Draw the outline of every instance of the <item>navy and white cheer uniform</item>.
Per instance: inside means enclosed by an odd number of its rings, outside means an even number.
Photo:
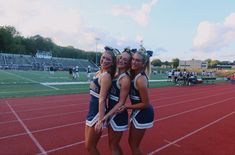
[[[127,110],[125,110],[120,113],[117,113],[110,117],[109,123],[114,131],[124,131],[128,129],[128,114]],[[108,112],[119,102],[120,92],[120,85],[119,83],[120,79],[126,76],[130,76],[126,73],[123,73],[116,78],[112,80],[112,84],[109,95],[109,99],[107,112]]]
[[[150,128],[153,126],[154,115],[154,111],[152,105],[149,105],[149,106],[143,109],[133,109],[132,111],[131,118],[131,122],[134,124],[135,128],[139,129],[143,129]],[[137,104],[141,102],[142,102],[139,91],[138,90],[136,86],[136,82],[139,77],[143,75],[144,76],[146,76],[147,75],[143,72],[141,72],[132,80],[131,85],[130,96],[131,104]]]
[[[100,80],[103,76],[103,75],[107,73],[108,72],[105,72],[103,73],[99,76],[94,78],[92,82],[91,80],[90,87],[90,94],[91,96],[89,106],[89,110],[87,115],[86,124],[88,126],[92,127],[98,120],[99,116],[98,111],[99,113],[99,102],[100,86]]]

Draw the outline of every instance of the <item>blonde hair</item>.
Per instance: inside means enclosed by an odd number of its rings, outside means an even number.
[[[151,54],[152,51],[146,51],[146,50],[142,45],[141,47],[137,52],[137,54],[141,55],[143,57],[143,61],[145,65],[144,67],[144,71],[147,76],[149,77],[151,72],[151,70],[150,57],[152,56],[152,52]],[[151,53],[148,53],[149,52]]]

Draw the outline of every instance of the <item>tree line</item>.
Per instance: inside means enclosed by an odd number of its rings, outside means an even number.
[[[179,60],[178,58],[174,58],[173,60],[172,58],[172,62],[168,62],[168,61],[163,62],[159,59],[155,59],[151,61],[151,64],[154,66],[161,66],[163,65],[168,66],[172,66],[173,68],[177,68],[179,65]],[[208,63],[208,68],[217,68],[219,64],[220,65],[233,65],[235,64],[235,60],[234,62],[224,61],[215,60],[209,59],[204,60]]]
[[[174,58],[173,57],[172,62],[166,61],[163,62],[159,59],[154,59],[151,61],[151,65],[156,66],[160,66],[165,65],[166,66],[170,66],[174,68],[177,68],[179,65],[179,59],[178,58]]]
[[[55,44],[52,40],[53,39],[43,37],[39,35],[29,36],[31,37],[25,37],[21,35],[20,34],[14,27],[10,26],[0,26],[0,52],[2,53],[23,54],[35,56],[37,50],[44,51],[51,51],[53,56],[54,57],[73,58],[82,59],[86,59],[90,60],[94,62],[96,61],[96,52],[92,51],[86,51],[79,49],[75,48],[72,46],[63,47]],[[179,65],[179,60],[178,58],[174,58],[171,62],[165,61],[163,62],[159,59],[155,59],[150,62],[154,66],[163,66],[161,65],[171,66],[176,69]],[[230,63],[226,61],[221,62],[217,60],[215,60],[207,59],[209,69],[210,68],[215,68],[218,64],[221,65],[226,65]],[[97,54],[98,60],[100,57],[102,52],[98,52]]]
[[[8,26],[0,26],[0,52],[2,53],[23,54],[35,56],[37,51],[37,50],[44,51],[51,51],[53,56],[53,57],[74,58],[84,59],[88,59],[94,62],[96,61],[96,52],[92,51],[86,51],[69,46],[65,47],[59,46],[54,43],[51,38],[46,38],[39,35],[29,36],[31,37],[25,37],[21,35],[20,34],[15,28],[16,27]],[[161,62],[161,60],[157,59],[152,61],[152,65],[156,66],[160,66],[164,64],[168,66],[172,65],[176,67],[179,60],[177,59],[173,60],[173,62]],[[98,58],[102,55],[99,51],[97,54]]]
[[[79,49],[75,48],[72,46],[63,47],[55,44],[52,40],[53,39],[43,37],[39,35],[29,36],[31,37],[25,37],[21,35],[20,34],[14,27],[10,26],[0,26],[0,53],[23,54],[35,56],[37,51],[37,50],[44,51],[51,51],[54,58],[55,57],[71,58],[84,59],[88,59],[94,62],[95,62],[96,58],[96,52],[92,51],[86,51]],[[99,51],[97,54],[98,58],[99,56],[100,58],[101,54]]]

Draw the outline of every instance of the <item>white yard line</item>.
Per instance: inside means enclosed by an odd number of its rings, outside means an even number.
[[[41,84],[40,82],[27,78],[13,73],[7,72],[5,70],[5,73],[12,75],[25,80],[35,83]],[[60,90],[58,88],[50,86],[44,85],[45,86],[56,90]],[[42,84],[42,85],[43,85],[44,84]]]
[[[40,84],[47,85],[69,85],[82,84],[88,84],[91,82],[45,82]]]
[[[47,85],[40,83],[42,85],[56,90],[58,90],[60,89],[49,85]]]
[[[81,84],[88,84],[91,82],[87,81],[85,82],[48,82],[42,83],[40,84],[49,85],[66,85]],[[149,82],[159,82],[168,81],[164,79],[162,80],[149,80]]]

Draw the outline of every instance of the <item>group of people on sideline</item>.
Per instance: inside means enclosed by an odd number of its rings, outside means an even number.
[[[226,78],[229,80],[231,80],[229,81],[233,84],[235,84],[235,71],[234,73]]]
[[[184,70],[176,69],[178,70],[173,70],[167,73],[168,75],[168,80],[169,78],[171,82],[172,81],[177,85],[181,84],[182,85],[189,85],[201,83],[204,81],[202,80],[215,80],[216,78],[216,76],[214,72],[208,72],[203,70],[201,74],[199,75],[200,79],[198,79],[198,74],[195,72],[190,72],[185,69]]]
[[[125,48],[121,54],[117,49],[106,46],[100,60],[100,69],[96,74],[90,84],[90,98],[89,109],[86,120],[85,129],[85,147],[88,153],[92,155],[99,155],[99,150],[96,148],[103,131],[107,126],[108,132],[108,142],[110,150],[113,155],[121,155],[123,152],[119,144],[123,134],[123,132],[129,130],[129,135],[128,142],[133,155],[142,154],[140,147],[141,140],[143,139],[146,129],[153,127],[154,115],[154,110],[149,100],[148,91],[148,75],[150,68],[150,58],[152,55],[152,51],[146,51],[142,45],[140,50]],[[131,110],[130,122],[128,119],[128,110]],[[131,103],[126,103],[127,97],[129,96]]]
[[[80,76],[79,71],[80,73],[80,68],[77,66],[69,68],[69,75],[73,78],[71,79],[80,80]],[[89,65],[87,68],[87,81],[90,81],[92,79],[91,74],[91,68]]]
[[[189,72],[185,69],[182,71],[178,69],[179,70],[173,70],[170,72],[168,72],[168,79],[169,79],[175,83],[177,86],[182,80],[183,84],[183,85],[187,85],[196,84],[197,82],[197,73],[193,72]]]

